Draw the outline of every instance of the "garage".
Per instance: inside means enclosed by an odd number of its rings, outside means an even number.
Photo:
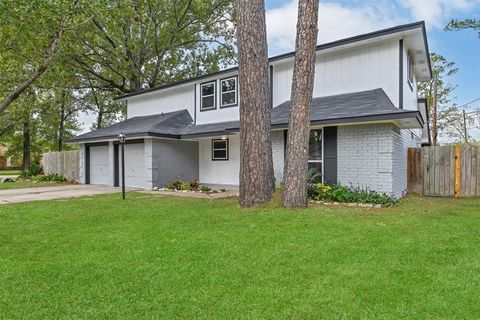
[[[146,184],[145,163],[145,156],[144,145],[143,141],[140,143],[127,142],[125,145],[125,186],[131,187],[144,188]],[[120,161],[116,167],[119,171],[118,176],[121,182],[121,162]],[[120,148],[117,157],[117,152],[114,153],[116,154],[115,158],[121,161],[121,153]],[[117,145],[114,147],[118,148],[120,147]]]
[[[89,180],[87,183],[93,184],[106,185],[110,185],[110,175],[108,159],[109,159],[109,150],[108,145],[98,145],[96,146],[89,146],[88,148],[89,164],[88,162]]]

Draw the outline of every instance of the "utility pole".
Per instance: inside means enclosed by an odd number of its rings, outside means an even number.
[[[467,125],[466,120],[466,112],[464,108],[463,110],[463,125],[464,133],[465,143],[469,144],[468,139]]]

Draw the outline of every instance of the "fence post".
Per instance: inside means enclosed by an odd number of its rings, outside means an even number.
[[[456,145],[455,148],[455,198],[460,198],[462,194],[461,185],[461,152],[462,150],[460,145]]]

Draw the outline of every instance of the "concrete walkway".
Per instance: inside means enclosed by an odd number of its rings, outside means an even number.
[[[192,198],[209,199],[218,199],[231,197],[238,196],[238,191],[232,190],[228,190],[224,192],[210,193],[193,192],[171,191],[158,191],[146,190],[142,190],[141,193],[146,193],[154,195],[161,195]]]
[[[44,200],[63,199],[84,196],[88,196],[121,192],[122,188],[96,185],[87,185],[78,184],[74,185],[56,186],[48,187],[28,188],[24,188],[4,190],[0,190],[0,204],[17,203],[23,202]],[[140,189],[127,188],[126,191],[135,191]]]

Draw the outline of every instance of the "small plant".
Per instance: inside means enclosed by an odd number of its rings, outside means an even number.
[[[68,181],[64,176],[55,174],[49,174],[45,175],[42,175],[32,176],[32,180],[37,183],[40,182],[66,182]]]
[[[332,187],[327,185],[323,183],[318,183],[313,185],[316,192],[314,199],[317,200],[328,201],[332,199]]]
[[[174,190],[175,189],[173,185],[174,184],[169,183],[164,185],[164,189],[170,190]]]
[[[332,186],[331,196],[333,200],[340,202],[349,202],[351,196],[350,192],[348,188],[339,184],[336,184]]]
[[[206,185],[202,185],[200,188],[201,191],[204,192],[209,192],[213,189],[212,188]]]
[[[199,186],[199,181],[196,179],[195,179],[191,181],[190,184],[190,190],[194,191],[198,190]]]
[[[29,168],[25,170],[23,170],[19,176],[21,178],[30,178],[34,176],[40,175],[42,171],[41,167],[37,164],[31,164]]]
[[[183,181],[179,179],[174,179],[176,180],[173,180],[171,184],[172,184],[175,190],[181,190],[181,187],[183,183]]]
[[[182,183],[180,186],[180,190],[184,191],[188,191],[191,190],[190,184],[188,183]]]
[[[9,177],[5,178],[2,180],[2,183],[9,183],[14,182],[16,181],[12,178]]]

